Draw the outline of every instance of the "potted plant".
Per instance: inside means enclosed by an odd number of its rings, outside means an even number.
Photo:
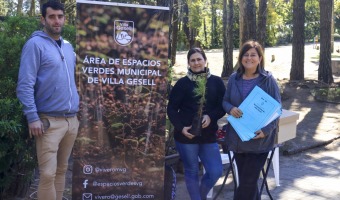
[[[202,135],[201,134],[202,124],[202,119],[203,115],[204,105],[206,101],[206,88],[207,78],[206,74],[203,76],[199,76],[196,80],[196,86],[194,90],[194,94],[198,99],[198,110],[194,118],[192,123],[191,134],[198,136]]]

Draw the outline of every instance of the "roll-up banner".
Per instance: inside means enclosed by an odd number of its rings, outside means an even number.
[[[167,86],[169,27],[169,7],[148,6],[95,1],[81,1],[77,0],[77,45],[76,49],[77,59],[77,70],[76,74],[80,101],[80,110],[78,115],[80,123],[79,133],[74,147],[72,200],[116,199],[149,199],[160,200],[164,199],[164,175],[165,133]]]

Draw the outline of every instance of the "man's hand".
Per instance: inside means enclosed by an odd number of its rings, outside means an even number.
[[[31,136],[35,136],[39,137],[42,136],[43,132],[44,134],[43,122],[42,124],[41,120],[37,120],[39,121],[35,121],[28,124],[29,128],[30,139],[31,138],[33,137]]]

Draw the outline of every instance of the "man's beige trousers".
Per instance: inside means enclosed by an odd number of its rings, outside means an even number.
[[[40,117],[44,125],[44,129],[45,131],[42,137],[36,137],[36,146],[38,162],[39,167],[40,179],[38,189],[38,200],[62,200],[63,192],[65,188],[65,176],[68,166],[68,161],[78,132],[79,122],[76,116],[74,117],[53,117],[42,115]]]

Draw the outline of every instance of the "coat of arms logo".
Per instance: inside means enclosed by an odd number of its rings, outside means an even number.
[[[119,20],[115,20],[114,23],[114,33],[113,35],[116,42],[118,44],[122,46],[124,46],[128,45],[133,41],[134,35],[134,22],[132,21]]]

